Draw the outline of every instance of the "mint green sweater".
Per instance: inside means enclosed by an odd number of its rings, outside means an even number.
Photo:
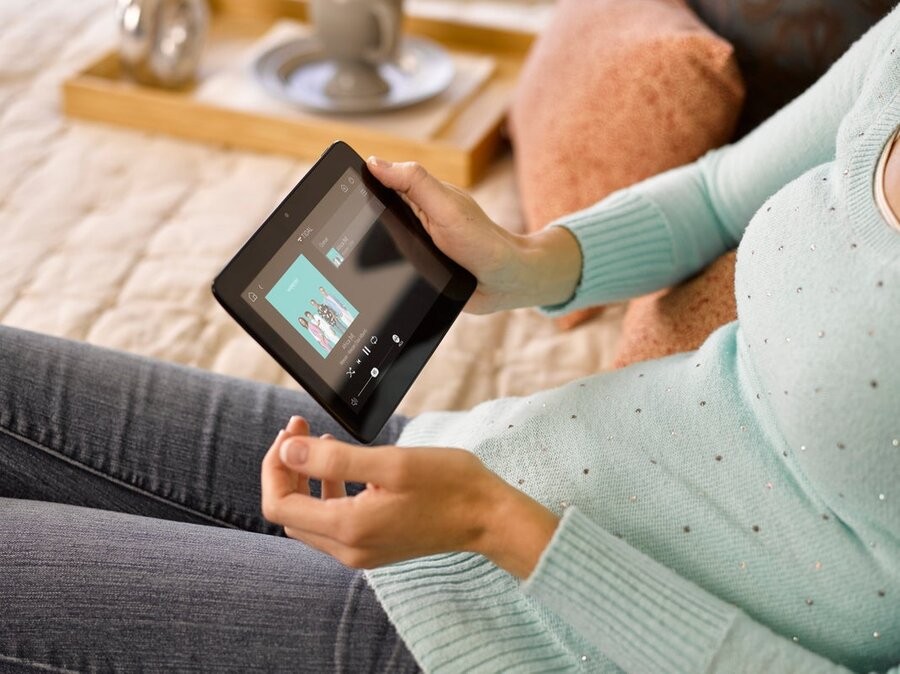
[[[387,612],[422,667],[428,672],[579,671],[684,672],[787,672],[895,669],[900,661],[900,232],[891,229],[874,204],[873,174],[886,142],[900,123],[900,15],[898,8],[855,45],[818,84],[743,141],[619,193],[558,223],[575,233],[585,257],[578,293],[558,312],[639,295],[687,277],[738,243],[736,286],[738,320],[717,330],[698,351],[631,366],[531,396],[490,401],[468,412],[424,414],[407,425],[400,444],[465,447],[475,452],[493,471],[564,517],[532,576],[522,584],[478,555],[458,553],[429,557],[374,570],[368,576]]]

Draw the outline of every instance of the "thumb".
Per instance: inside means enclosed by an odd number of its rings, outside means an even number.
[[[296,471],[324,481],[348,481],[379,484],[389,486],[396,483],[397,465],[407,458],[404,451],[396,447],[365,447],[346,443],[330,438],[315,438],[307,436],[296,436],[287,440],[280,446],[280,458],[284,465]]]
[[[445,204],[447,195],[444,184],[433,176],[420,164],[416,162],[393,163],[376,157],[370,157],[367,163],[371,172],[382,184],[404,195],[426,213],[435,211]]]

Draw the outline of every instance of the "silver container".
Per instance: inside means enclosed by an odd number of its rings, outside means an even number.
[[[209,26],[209,11],[205,0],[116,0],[116,19],[120,37],[119,54],[125,72],[141,83],[170,88],[179,88],[188,84],[196,78],[203,46]]]

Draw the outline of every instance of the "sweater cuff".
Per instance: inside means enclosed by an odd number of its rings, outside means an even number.
[[[563,304],[541,307],[542,311],[550,315],[560,315],[583,307],[627,299],[659,289],[671,281],[675,261],[671,232],[664,215],[654,203],[634,191],[626,190],[615,193],[594,206],[554,222],[550,225],[568,228],[580,245],[583,263],[581,279],[573,297]]]
[[[666,671],[697,672],[706,670],[738,613],[737,609],[724,602],[607,532],[575,508],[570,506],[566,511],[559,526],[531,576],[522,585],[523,592],[540,600],[625,671]]]

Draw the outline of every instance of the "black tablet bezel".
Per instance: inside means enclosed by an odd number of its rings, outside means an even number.
[[[212,285],[213,294],[226,311],[325,409],[354,437],[364,443],[371,443],[382,429],[474,291],[477,281],[469,272],[451,260],[436,247],[411,209],[395,191],[385,187],[370,173],[364,160],[346,143],[338,140],[328,148],[314,165],[218,275]],[[416,236],[422,241],[435,260],[451,271],[451,278],[414,333],[407,338],[405,345],[362,410],[353,410],[243,298],[242,294],[279,249],[349,167],[356,170],[372,193]]]

